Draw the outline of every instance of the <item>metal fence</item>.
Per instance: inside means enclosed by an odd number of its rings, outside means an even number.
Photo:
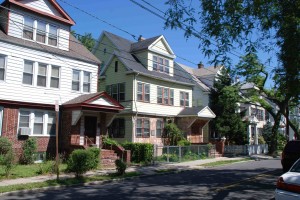
[[[224,155],[227,156],[248,155],[259,154],[267,154],[268,152],[268,145],[266,144],[261,144],[259,145],[225,145],[224,150]]]
[[[189,146],[155,146],[154,149],[154,160],[158,162],[180,162],[196,160],[215,157],[216,151],[215,145],[193,145]]]

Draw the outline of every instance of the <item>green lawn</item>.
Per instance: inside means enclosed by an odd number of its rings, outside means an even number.
[[[39,176],[37,175],[47,174],[51,173],[51,170],[49,169],[53,163],[47,162],[43,164],[19,165],[15,165],[11,172],[11,174],[9,177],[9,179],[23,178],[28,177]],[[4,170],[3,166],[0,166],[0,180],[6,179]],[[66,168],[66,164],[60,164],[60,172],[64,172]]]
[[[245,159],[231,160],[217,161],[215,162],[207,163],[199,165],[199,166],[208,167],[213,167],[221,165],[229,164],[239,162],[245,161],[249,161],[252,159],[248,158],[243,158]]]
[[[70,178],[62,180],[56,181],[58,180],[51,180],[43,182],[36,183],[22,184],[0,187],[0,193],[2,193],[20,190],[27,190],[31,189],[47,187],[52,186],[69,186],[71,185],[84,183],[96,181],[102,181],[116,179],[131,177],[138,176],[141,174],[137,172],[129,172],[124,175],[120,176],[115,174],[104,175],[100,176],[83,177],[79,179],[74,178]]]

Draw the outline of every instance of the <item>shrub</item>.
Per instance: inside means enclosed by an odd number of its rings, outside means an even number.
[[[116,141],[108,137],[104,137],[103,140],[103,145],[111,146],[112,145],[118,145],[120,144]]]
[[[145,162],[146,163],[150,163],[153,159],[153,154],[154,148],[152,144],[144,143],[137,143],[127,142],[122,145],[126,150],[130,150],[131,152],[131,161],[137,163]]]
[[[24,164],[30,164],[34,163],[34,153],[36,152],[37,148],[37,143],[36,138],[30,138],[26,140],[23,145],[22,150],[23,148],[23,153],[20,161]]]
[[[99,156],[100,158],[99,154],[100,156],[100,149],[95,147],[92,147],[86,150],[89,151],[91,153],[90,157],[91,155],[90,165],[90,169],[97,169],[98,166],[100,161]]]
[[[46,161],[44,162],[43,162],[39,164],[38,163],[39,168],[37,172],[37,174],[38,174],[42,175],[40,174],[56,173],[56,162],[54,161]]]
[[[100,151],[95,148],[90,148],[86,150],[81,149],[75,150],[71,153],[71,154],[67,162],[67,171],[72,172],[74,172],[77,178],[81,177],[82,175],[83,174],[87,172],[88,170],[95,169],[98,167],[99,159],[99,155]]]
[[[178,141],[183,140],[185,139],[183,134],[181,130],[179,129],[175,123],[170,123],[166,124],[166,125],[164,129],[165,130],[164,132],[164,136],[162,137],[167,138],[169,139],[169,143],[171,143],[168,145],[172,145],[176,146],[178,145]]]
[[[115,162],[117,173],[119,175],[124,175],[127,167],[126,163],[119,159],[118,158]]]
[[[7,138],[1,137],[0,138],[0,155],[3,155],[9,152],[12,148],[12,144]]]
[[[263,136],[259,136],[258,139],[258,144],[266,144],[266,143]]]
[[[182,139],[178,141],[177,144],[179,146],[190,146],[191,144],[191,142],[185,139]]]
[[[6,178],[8,178],[10,174],[12,169],[13,169],[14,165],[14,155],[13,150],[11,150],[7,152],[3,157],[2,164],[3,164]]]

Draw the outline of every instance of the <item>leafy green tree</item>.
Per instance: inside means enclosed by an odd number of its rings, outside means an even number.
[[[216,118],[212,120],[211,125],[211,129],[215,132],[220,136],[225,136],[227,140],[231,143],[238,144],[245,144],[247,140],[246,129],[246,124],[241,120],[245,113],[237,113],[238,105],[237,103],[240,102],[241,98],[239,94],[239,85],[232,85],[230,75],[229,77],[228,72],[224,67],[220,74],[216,79],[212,90],[210,96],[210,106],[213,111],[216,115]]]
[[[86,33],[83,35],[76,34],[75,31],[71,31],[71,34],[77,39],[90,51],[92,51],[93,48],[95,44],[95,40],[93,38],[91,33]]]
[[[166,14],[167,18],[166,27],[175,28],[180,28],[185,30],[185,37],[195,36],[200,39],[202,50],[206,56],[213,57],[212,62],[217,64],[221,63],[231,67],[232,60],[230,55],[236,54],[237,50],[245,56],[243,59],[244,64],[243,67],[247,66],[246,73],[256,75],[252,77],[256,84],[260,85],[260,94],[265,94],[267,99],[278,106],[279,112],[273,112],[273,117],[275,121],[273,135],[279,127],[281,115],[285,116],[288,122],[297,134],[299,139],[299,133],[294,129],[295,127],[289,120],[289,106],[293,104],[298,105],[300,94],[300,44],[300,14],[300,1],[294,0],[271,0],[253,1],[241,0],[237,1],[227,0],[202,0],[198,1],[170,0],[166,2],[170,7]],[[273,68],[272,78],[266,74],[266,68],[262,68],[253,55],[258,54],[257,52],[263,52],[269,55],[264,62],[265,63],[277,59],[279,65]],[[274,88],[269,91],[263,89],[265,83],[268,78],[274,79]]]
[[[173,145],[175,146],[179,144],[181,145],[186,143],[186,144],[188,143],[185,138],[182,132],[177,126],[175,123],[167,123],[164,129],[164,133],[163,137],[166,138],[167,141],[164,142],[168,144],[169,145]]]

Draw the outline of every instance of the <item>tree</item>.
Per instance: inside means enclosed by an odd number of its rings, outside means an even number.
[[[270,55],[263,63],[268,63],[276,58],[279,66],[273,67],[273,76],[268,78],[272,78],[274,82],[274,89],[265,94],[268,100],[276,104],[280,111],[274,115],[275,123],[279,123],[281,115],[284,115],[289,123],[289,108],[290,104],[299,104],[300,90],[300,31],[300,1],[296,0],[266,0],[258,1],[236,0],[200,0],[198,5],[194,1],[174,0],[170,0],[166,2],[170,7],[166,14],[167,18],[166,27],[175,28],[180,28],[185,30],[185,37],[195,36],[200,40],[201,44],[202,50],[206,56],[213,57],[212,62],[216,64],[221,63],[231,67],[232,61],[230,55],[238,53],[250,57],[258,52],[268,53]],[[259,70],[258,65],[254,66],[253,60],[244,59],[245,62],[248,66],[249,71],[255,72],[264,70]],[[263,84],[260,91],[262,95],[266,91],[261,89],[265,86]],[[258,81],[260,77],[258,75],[256,79]],[[199,26],[199,29],[194,28]],[[299,132],[297,134],[299,139]]]
[[[95,40],[93,38],[91,33],[86,33],[83,35],[76,34],[75,31],[71,31],[71,34],[77,39],[90,51],[92,51],[93,48],[95,44]]]
[[[210,107],[216,115],[216,118],[212,120],[211,125],[212,131],[216,132],[220,136],[225,136],[227,140],[231,143],[238,144],[245,144],[247,139],[246,132],[246,124],[241,120],[245,113],[237,113],[238,104],[236,103],[240,102],[241,98],[239,94],[239,85],[232,85],[230,76],[228,75],[228,71],[223,68],[223,69],[216,79],[210,95]]]

